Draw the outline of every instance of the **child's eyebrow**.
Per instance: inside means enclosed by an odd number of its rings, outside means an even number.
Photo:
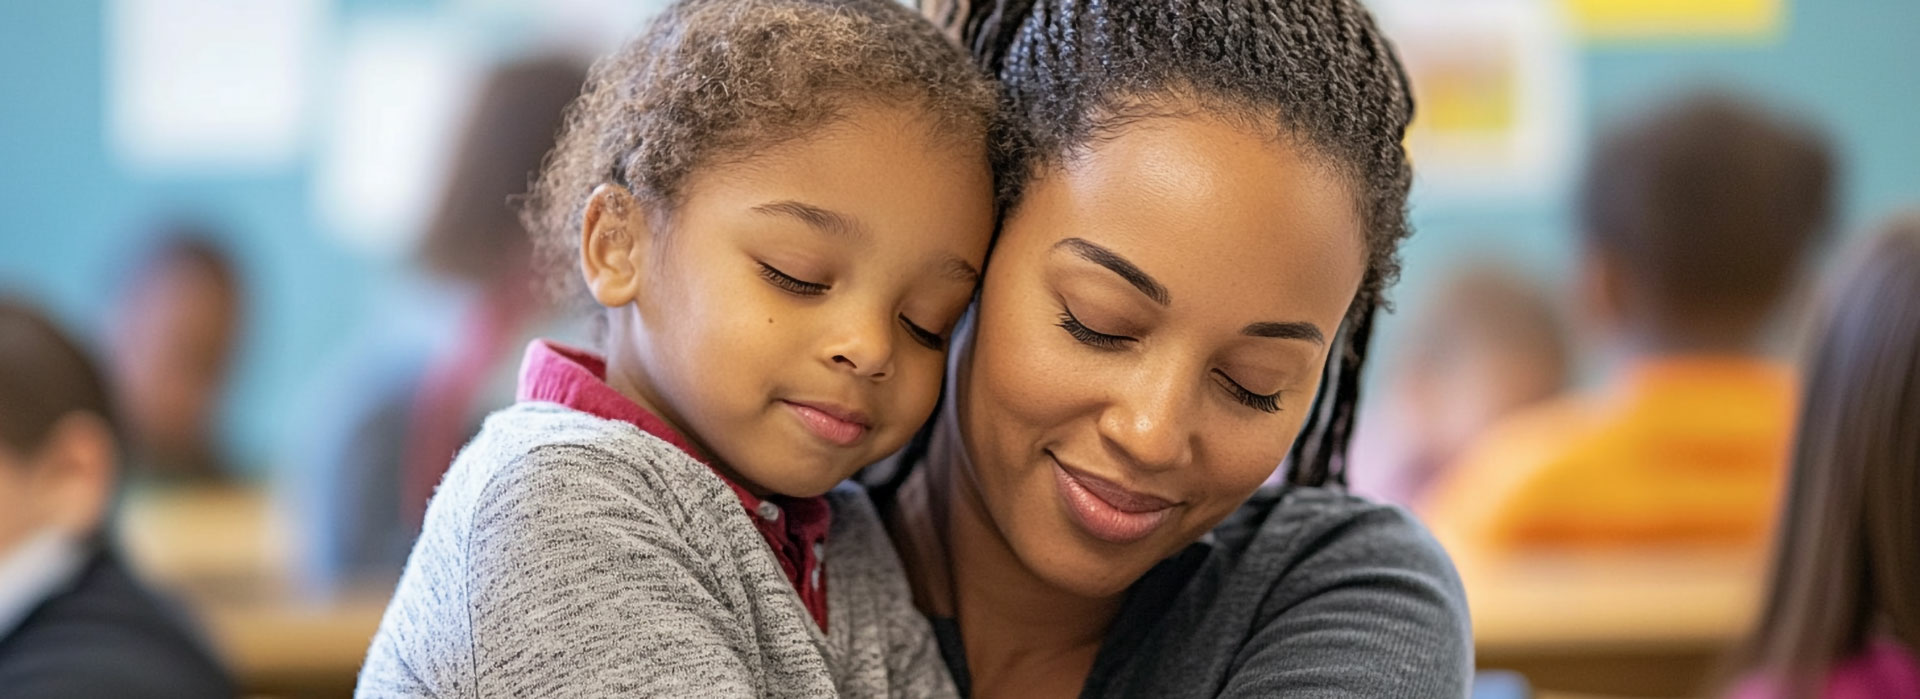
[[[802,202],[791,200],[783,200],[753,206],[753,211],[765,214],[799,219],[815,229],[834,235],[846,237],[856,242],[864,242],[868,239],[865,230],[853,219],[840,213]]]
[[[865,243],[868,239],[866,230],[851,217],[831,210],[794,200],[782,200],[753,206],[752,210],[758,213],[797,219],[822,232],[847,238],[857,243]],[[981,274],[975,266],[961,258],[949,256],[937,262],[940,276],[971,285],[977,283]]]
[[[971,285],[977,284],[980,278],[980,272],[970,263],[957,257],[948,256],[940,262],[940,273],[943,277]]]

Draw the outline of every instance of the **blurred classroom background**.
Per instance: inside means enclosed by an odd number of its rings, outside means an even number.
[[[350,686],[434,477],[430,455],[458,447],[475,417],[510,400],[511,371],[527,336],[579,334],[567,316],[528,300],[527,251],[514,242],[504,204],[587,62],[629,36],[662,0],[7,0],[0,12],[0,292],[37,304],[100,357],[125,404],[132,439],[117,531],[142,575],[184,600],[248,695],[342,696]],[[1874,222],[1920,202],[1919,4],[1903,0],[1456,0],[1371,0],[1409,65],[1421,114],[1409,138],[1417,170],[1404,275],[1376,338],[1354,464],[1356,488],[1427,514],[1429,491],[1502,420],[1566,392],[1603,391],[1629,354],[1586,329],[1579,185],[1608,127],[1685,96],[1726,93],[1820,133],[1833,156],[1832,215],[1755,352],[1788,365],[1801,353],[1815,274]],[[1479,659],[1491,697],[1509,682],[1549,696],[1696,696],[1709,691],[1760,607],[1767,543],[1727,547],[1609,547],[1490,558],[1459,550],[1473,608]]]

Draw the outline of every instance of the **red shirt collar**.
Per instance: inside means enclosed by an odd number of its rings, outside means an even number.
[[[533,340],[525,350],[516,399],[521,402],[550,402],[605,419],[627,422],[685,452],[712,468],[712,464],[687,438],[662,419],[606,383],[606,361],[595,353],[546,340]],[[790,581],[821,628],[826,629],[825,582],[822,555],[832,513],[824,497],[798,498],[776,495],[762,500],[715,468],[714,472],[738,498],[763,537],[767,540]]]

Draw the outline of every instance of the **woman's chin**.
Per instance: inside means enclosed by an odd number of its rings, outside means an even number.
[[[1046,537],[1044,549],[1024,558],[1035,575],[1054,587],[1077,596],[1092,599],[1114,597],[1122,594],[1159,560],[1147,550],[1146,542],[1129,546],[1120,551],[1104,550],[1062,541],[1065,537]]]

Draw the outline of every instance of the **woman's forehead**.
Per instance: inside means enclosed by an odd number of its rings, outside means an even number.
[[[1007,235],[1044,237],[1031,243],[1050,246],[1054,240],[1077,236],[1111,248],[1177,290],[1183,280],[1233,283],[1246,292],[1265,292],[1296,299],[1326,296],[1343,309],[1365,270],[1364,235],[1347,178],[1315,157],[1285,143],[1252,135],[1223,121],[1200,118],[1175,118],[1142,122],[1090,148],[1072,163],[1036,177],[1009,221]]]

